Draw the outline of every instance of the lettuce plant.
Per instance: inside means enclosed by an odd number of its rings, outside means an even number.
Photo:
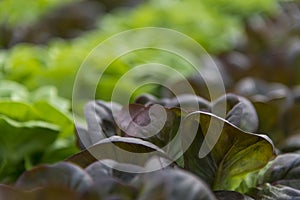
[[[33,166],[39,163],[49,163],[58,161],[76,152],[76,148],[71,138],[73,134],[74,128],[69,111],[69,101],[57,96],[55,87],[46,86],[30,92],[23,86],[15,82],[2,80],[0,83],[0,126],[1,130],[0,139],[0,178],[1,182],[13,182],[25,169],[29,169]]]
[[[147,152],[159,149],[157,157],[164,153],[167,159],[172,153],[170,149],[164,147],[175,138],[176,134],[180,134],[182,138],[182,144],[183,146],[186,138],[194,137],[193,141],[186,151],[174,164],[193,173],[202,179],[214,190],[237,190],[242,181],[250,172],[254,172],[265,166],[275,155],[273,145],[271,141],[267,136],[250,133],[247,129],[255,130],[257,127],[257,116],[253,107],[249,101],[244,98],[229,93],[227,96],[222,97],[214,102],[210,103],[199,97],[188,95],[183,95],[173,99],[156,99],[149,95],[144,95],[137,98],[136,103],[125,106],[123,108],[115,103],[111,104],[101,101],[91,102],[86,105],[85,109],[85,113],[87,120],[87,129],[78,128],[77,133],[82,144],[83,151],[72,157],[68,160],[79,163],[83,167],[96,160],[92,155],[96,154],[98,159],[103,159],[112,158],[106,150],[106,155],[98,154],[95,152],[101,152],[101,146],[110,142],[127,150],[145,152],[145,147],[141,148],[137,144],[142,145],[151,144],[151,148]],[[219,139],[208,155],[202,158],[198,155],[201,144],[205,143],[204,139],[211,121],[213,126],[219,126],[220,123],[225,123]],[[160,124],[157,123],[149,127],[141,128],[151,120],[161,120],[158,115],[150,115],[153,104],[162,104],[167,117],[165,124],[159,132],[153,136],[151,134],[152,130]],[[226,120],[211,113],[210,114],[211,107],[219,105],[220,101],[229,101]],[[181,112],[179,105],[193,101],[197,99],[200,106],[200,110],[195,110],[192,109]],[[179,145],[176,149],[179,153],[184,148]],[[196,127],[197,132],[195,136],[190,132]],[[131,143],[131,148],[124,147],[125,143]],[[136,145],[136,149],[132,149],[134,144]],[[249,123],[240,123],[242,120]],[[199,122],[199,127],[194,125]],[[84,156],[84,160],[79,158]],[[182,121],[183,125],[179,126]],[[86,145],[87,149],[83,146]]]
[[[158,99],[150,95],[146,94],[137,98],[133,104],[122,106],[114,102],[92,101],[86,104],[85,111],[87,122],[87,127],[77,126],[78,143],[82,150],[62,162],[51,165],[44,165],[38,166],[22,174],[13,186],[0,185],[1,197],[9,200],[15,198],[35,199],[42,195],[60,199],[72,198],[80,200],[85,199],[97,200],[102,199],[180,199],[184,198],[189,199],[239,199],[243,200],[260,199],[284,198],[293,199],[299,195],[297,164],[298,154],[282,154],[275,158],[275,149],[272,142],[267,136],[249,132],[257,130],[257,116],[254,108],[247,99],[233,94],[228,94],[218,99],[214,102],[209,102],[197,96],[187,95],[182,95],[175,98],[166,98]],[[201,145],[208,144],[205,139],[209,126],[217,127],[223,124],[220,136],[209,153],[203,156],[199,156]],[[152,135],[153,127],[145,125],[156,118],[161,121],[160,117],[153,112],[155,105],[160,105],[166,114],[165,124],[156,135]],[[213,107],[219,105],[223,101],[227,102],[227,115],[223,118],[213,113]],[[165,148],[179,133],[180,139],[175,149]],[[184,104],[196,100],[198,107],[197,111],[194,106],[184,110]],[[174,151],[183,153],[177,159],[171,160]],[[117,153],[116,147],[128,153],[121,156]],[[192,138],[192,143],[183,151],[188,138]],[[152,171],[150,167],[159,165],[159,169]],[[140,153],[152,153],[150,158]],[[241,121],[249,122],[246,127]],[[151,172],[143,171],[148,168]],[[159,126],[159,122],[152,125]]]

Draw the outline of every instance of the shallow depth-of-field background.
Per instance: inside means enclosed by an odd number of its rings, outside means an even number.
[[[27,0],[0,0],[0,199],[92,199],[249,199],[297,199],[300,195],[300,6],[300,1],[258,0],[158,0]],[[159,27],[172,29],[185,34],[197,41],[210,55],[222,74],[227,94],[211,100],[204,78],[194,74],[188,63],[169,53],[148,49],[116,59],[103,74],[95,93],[96,102],[72,107],[72,94],[76,74],[84,60],[95,47],[109,37],[126,30],[145,27]],[[196,95],[180,94],[177,99],[163,87],[152,85],[138,88],[132,95],[130,105],[113,104],[119,114],[115,117],[109,104],[115,84],[127,72],[135,66],[144,64],[154,62],[169,66],[183,74],[192,86]],[[186,152],[169,166],[151,173],[128,173],[116,170],[108,166],[144,167],[154,162],[167,162],[169,153],[162,148],[182,129],[178,126],[184,120],[183,137],[188,137],[196,117],[199,124],[194,140]],[[107,138],[116,145],[131,152],[160,152],[152,159],[145,161],[145,166],[133,166],[108,157],[98,161],[87,150],[105,147],[108,142]],[[142,137],[151,130],[137,128],[134,123],[141,125],[149,122],[149,109],[154,104],[161,104],[167,115],[166,124],[156,136]],[[223,122],[224,126],[220,137],[210,153],[205,158],[199,158],[198,153],[205,136],[208,124],[212,120],[216,123]],[[129,93],[144,77],[153,76],[158,79],[162,79],[169,74],[147,71],[135,74],[121,86],[124,93]],[[91,57],[89,66],[98,72],[105,68],[103,61],[97,57]],[[213,111],[223,102],[227,103],[226,116],[216,116]],[[95,84],[94,74],[87,74],[80,80],[83,85]],[[196,99],[199,106],[197,110],[180,108],[181,103],[187,105]],[[96,140],[82,141],[78,134],[99,135]],[[73,123],[77,111],[86,115],[77,117],[88,128]],[[109,59],[115,54],[105,50],[100,57]],[[180,87],[183,80],[173,79],[172,88]],[[126,109],[135,115],[133,119],[125,116]],[[183,44],[184,48],[193,55],[193,48]],[[126,41],[120,41],[120,46],[126,45]]]

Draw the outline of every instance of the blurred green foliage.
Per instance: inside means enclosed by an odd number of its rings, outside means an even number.
[[[263,12],[268,13],[276,10],[277,4],[274,0],[261,1],[257,0],[245,1],[229,1],[220,0],[210,1],[206,0],[200,1],[196,0],[178,1],[163,0],[161,1],[148,1],[142,4],[133,10],[123,9],[116,10],[111,14],[107,14],[99,23],[99,28],[93,31],[87,33],[76,39],[69,41],[54,39],[45,46],[39,46],[28,44],[19,44],[8,50],[0,52],[0,60],[1,74],[2,78],[16,81],[23,84],[31,90],[43,85],[55,85],[58,89],[59,95],[66,97],[71,99],[72,89],[76,72],[85,58],[94,47],[102,41],[115,33],[134,28],[154,26],[163,27],[174,29],[184,33],[196,40],[207,50],[211,53],[216,53],[231,48],[237,38],[241,35],[243,19],[257,13]],[[96,97],[108,100],[111,95],[112,89],[120,74],[120,69],[123,73],[137,64],[146,63],[153,60],[176,68],[176,62],[179,69],[187,71],[189,67],[177,59],[160,52],[153,53],[153,52],[146,51],[132,58],[121,58],[116,62],[112,63],[110,73],[105,76],[102,91],[97,93]],[[41,13],[39,9],[35,10],[38,6],[49,5],[46,1],[24,1],[23,3],[27,5],[34,4],[31,8],[30,13]],[[14,5],[21,10],[14,12],[18,16],[26,15],[25,9],[16,3],[6,6],[8,10],[13,9]],[[5,19],[7,16],[4,11],[3,17],[0,16],[0,21]],[[103,68],[102,63],[98,61],[97,68]],[[110,57],[110,52],[103,52],[104,56]],[[58,1],[50,1],[53,5]],[[141,61],[136,58],[146,58]],[[135,84],[133,80],[129,84]],[[4,1],[2,3],[8,2],[12,1]]]
[[[0,182],[11,182],[23,171],[39,163],[50,163],[58,161],[69,156],[77,151],[73,137],[74,131],[74,127],[71,116],[69,112],[70,106],[69,100],[57,96],[57,92],[55,88],[51,86],[47,86],[41,87],[31,93],[23,86],[15,82],[2,80],[0,83],[0,127],[1,131],[0,138]]]
[[[277,2],[273,0],[226,1],[222,0],[188,0],[184,1],[176,0],[162,0],[158,1],[150,0],[131,10],[125,9],[119,9],[105,15],[98,24],[98,28],[72,40],[63,40],[59,38],[53,38],[45,45],[38,45],[26,43],[20,43],[7,50],[0,50],[0,107],[1,151],[0,180],[11,181],[21,172],[36,164],[46,162],[54,162],[65,158],[76,150],[74,139],[72,135],[74,130],[72,119],[69,115],[70,110],[69,101],[72,96],[72,90],[76,73],[86,57],[98,44],[116,33],[134,28],[147,27],[164,27],[179,31],[191,37],[198,42],[210,53],[215,54],[232,48],[242,33],[244,19],[259,13],[267,13],[276,12]],[[113,62],[103,76],[102,81],[97,89],[96,98],[109,100],[115,84],[123,74],[136,65],[150,62],[157,62],[173,67],[187,75],[190,73],[187,63],[165,52],[146,50],[117,59]],[[71,1],[47,0],[31,0],[27,1],[15,0],[1,0],[0,5],[0,24],[4,26],[15,27],[37,22],[44,13],[49,12],[55,8]],[[125,92],[133,86],[147,74],[137,74],[123,86]],[[100,71],[106,66],[96,57],[91,60],[91,66]],[[86,78],[82,81],[86,83],[97,80],[94,74],[86,74]],[[153,87],[148,86],[135,92],[157,91]],[[114,55],[108,51],[103,53],[102,57],[109,59]],[[24,136],[17,141],[13,141],[20,133]],[[25,113],[21,118],[17,115],[21,112]],[[29,148],[23,151],[25,143]]]
[[[224,0],[188,0],[184,1],[176,0],[167,0],[157,1],[151,0],[129,13],[126,10],[117,12],[116,14],[107,16],[102,22],[102,26],[105,30],[112,31],[116,33],[121,30],[125,30],[133,28],[137,28],[150,26],[170,28],[181,32],[190,36],[202,45],[207,50],[213,54],[222,50],[230,48],[235,39],[239,36],[242,26],[242,20],[246,17],[262,12],[268,13],[276,11],[277,6],[276,1],[272,0],[261,1],[257,0],[243,1],[234,0],[229,2]]]
[[[32,23],[38,20],[40,16],[48,12],[51,12],[51,10],[57,7],[72,1],[75,1],[73,0],[66,0],[62,1],[58,0],[30,0],[26,1],[20,0],[1,0],[0,3],[0,24],[4,24],[9,26],[13,26]]]

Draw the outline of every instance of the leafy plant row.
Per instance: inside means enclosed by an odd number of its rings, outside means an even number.
[[[67,159],[68,163],[61,163],[53,165],[36,167],[22,175],[16,182],[15,189],[4,186],[0,187],[9,198],[15,195],[26,195],[34,199],[38,195],[61,193],[57,190],[67,189],[69,195],[74,195],[78,198],[104,199],[109,198],[135,199],[136,198],[155,199],[160,197],[164,199],[181,199],[183,194],[190,199],[220,199],[224,198],[247,199],[293,199],[299,195],[298,170],[297,172],[299,155],[295,153],[289,153],[280,155],[272,161],[275,156],[275,148],[272,142],[267,136],[248,132],[245,130],[255,131],[259,125],[254,107],[247,99],[233,94],[228,94],[211,103],[210,103],[200,97],[191,95],[183,95],[173,99],[157,99],[149,95],[140,96],[135,103],[122,107],[116,103],[111,104],[101,101],[91,102],[86,105],[85,112],[88,124],[87,129],[77,127],[78,140],[88,148],[81,146],[83,150]],[[150,118],[155,121],[150,111],[154,103],[162,105],[167,114],[166,123],[159,133],[150,137],[152,126],[141,130],[139,127],[149,123]],[[221,134],[215,145],[207,156],[199,159],[199,150],[204,141],[210,123],[217,127],[224,123]],[[181,136],[177,143],[176,150],[181,153],[187,138],[193,138],[192,142],[183,155],[176,160],[169,166],[162,164],[168,161],[173,154],[174,149],[165,148],[178,134]],[[117,156],[115,146],[132,153],[151,152],[153,157],[146,159],[142,157],[142,161],[135,164],[125,163],[127,159],[134,161],[137,159],[136,155],[130,159],[130,153],[124,157]],[[141,174],[116,170],[118,166],[132,170],[146,169],[152,166],[152,162],[161,163],[163,169],[155,172]],[[226,100],[228,107],[226,119],[210,113],[211,108],[216,107]],[[196,100],[200,108],[196,111],[194,106],[181,111],[179,105],[191,105]],[[107,185],[107,189],[99,189],[98,181],[102,184]],[[112,110],[119,109],[115,117]],[[193,126],[198,131],[193,135]],[[128,117],[128,111],[134,117]],[[182,122],[182,126],[173,126]],[[58,176],[61,172],[65,176]],[[189,189],[192,184],[194,189]],[[182,121],[181,115],[185,115]],[[195,122],[199,125],[195,126]]]
[[[58,95],[71,99],[74,80],[77,71],[85,58],[91,51],[98,44],[114,34],[123,31],[134,28],[149,27],[162,27],[174,29],[188,35],[197,41],[206,49],[211,53],[216,53],[231,48],[234,42],[232,38],[236,38],[241,35],[243,24],[243,19],[252,15],[258,12],[270,13],[275,11],[277,5],[276,1],[270,0],[262,2],[263,1],[252,0],[248,3],[244,3],[237,1],[233,1],[225,6],[223,1],[217,1],[213,3],[210,1],[199,1],[193,0],[172,2],[166,0],[158,2],[153,0],[142,4],[132,11],[122,10],[116,11],[103,17],[99,23],[99,28],[82,35],[74,40],[66,41],[55,38],[44,46],[38,46],[30,44],[19,44],[6,51],[4,50],[0,51],[1,78],[16,81],[23,84],[28,88],[32,90],[44,85],[52,85],[58,88]],[[150,51],[142,52],[142,60],[140,54],[133,54],[134,56],[119,59],[111,65],[109,72],[105,73],[105,78],[102,89],[106,91],[97,91],[97,98],[108,100],[115,84],[118,79],[124,71],[128,71],[131,67],[140,64],[146,63],[150,60],[171,66],[186,73],[191,73],[190,66],[168,54],[160,52],[154,52]],[[99,62],[99,58],[94,58],[92,68],[101,71],[104,67],[102,62]],[[105,52],[105,57],[109,58],[113,55],[109,52]],[[128,85],[133,85],[137,82],[133,80]],[[82,80],[89,84],[89,80]],[[182,12],[182,16],[177,14]]]
[[[96,32],[86,36],[88,42],[79,38],[71,42],[56,41],[46,47],[36,47],[24,45],[18,45],[11,50],[2,52],[1,66],[3,78],[13,80],[0,82],[0,161],[0,181],[10,185],[0,185],[0,199],[138,199],[296,199],[300,197],[299,168],[300,101],[298,56],[297,43],[293,34],[296,29],[281,29],[280,34],[287,35],[280,44],[285,44],[283,53],[273,56],[273,50],[278,48],[277,39],[270,37],[271,29],[260,28],[254,23],[262,22],[271,27],[278,25],[269,21],[260,20],[248,23],[246,43],[241,42],[235,51],[228,52],[218,57],[227,91],[231,92],[211,102],[208,92],[201,77],[190,77],[190,82],[198,95],[181,94],[175,98],[167,91],[163,89],[159,98],[148,94],[138,96],[132,104],[121,106],[115,102],[91,101],[85,106],[86,127],[77,125],[76,132],[78,147],[75,146],[74,127],[69,111],[69,101],[58,96],[55,88],[51,86],[37,87],[41,85],[54,84],[59,88],[59,92],[69,98],[75,72],[73,66],[78,66],[85,54],[99,41],[103,40],[111,33],[141,24],[156,25],[156,19],[162,16],[166,21],[181,6],[188,9],[199,4],[197,0],[181,5],[175,3],[165,4],[156,4],[152,2],[145,4],[128,16],[135,19],[138,15],[142,22],[133,21],[129,26],[121,17],[125,14],[107,17],[103,22],[104,31]],[[116,80],[130,67],[129,63],[141,63],[138,54],[126,59],[116,61],[106,77],[106,82],[99,89],[97,97],[107,100]],[[199,157],[202,146],[210,147],[206,139],[210,127],[222,127],[220,137],[207,155]],[[148,53],[145,58],[155,58],[180,69],[181,62],[174,64],[173,60],[164,54]],[[286,7],[282,7],[279,24],[286,25],[286,21],[294,22],[297,18],[297,11],[291,16],[286,14],[284,9],[292,9],[287,2]],[[160,124],[162,115],[155,115],[156,104],[166,115],[166,122],[158,134],[152,134]],[[176,22],[170,22],[169,27],[175,27],[182,22],[193,21],[195,16],[185,15]],[[236,12],[234,7],[244,3],[236,1],[224,11],[229,18]],[[227,104],[225,116],[214,111],[225,103]],[[151,169],[154,165],[162,169],[148,173],[133,173]],[[126,150],[126,156],[120,157],[115,148]],[[217,14],[220,8],[215,7],[212,11],[203,14]],[[176,145],[169,149],[168,144],[174,140]],[[55,164],[34,166],[43,163],[53,163],[63,161]],[[143,157],[140,153],[149,153],[151,157]],[[144,126],[154,121],[154,127]],[[202,35],[195,37],[198,41],[202,41]],[[211,46],[212,50],[217,52],[218,47]],[[210,1],[204,1],[204,5],[211,5]],[[117,26],[107,27],[112,22]],[[171,87],[180,85],[180,80]],[[265,50],[256,55],[258,49]],[[267,81],[260,80],[267,76]],[[21,81],[25,86],[16,83]],[[185,145],[191,139],[191,144]]]

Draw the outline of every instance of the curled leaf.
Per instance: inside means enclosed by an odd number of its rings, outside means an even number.
[[[116,136],[112,136],[114,137],[107,138],[80,152],[65,160],[71,162],[72,162],[84,168],[93,163],[99,160],[108,159],[114,160],[119,163],[131,164],[139,166],[144,167],[147,162],[151,157],[156,156],[162,159],[162,163],[164,167],[172,162],[168,160],[168,156],[158,147],[151,143],[140,139],[134,138],[129,138]],[[131,172],[138,172],[137,168],[131,169],[125,168]],[[119,166],[120,168],[124,170],[123,166]],[[167,161],[165,164],[163,160]],[[161,168],[161,166],[158,167]]]
[[[254,107],[249,100],[243,97],[233,94],[229,93],[221,97],[214,102],[212,103],[212,107],[217,110],[221,106],[227,105],[226,114],[226,120],[243,130],[253,132],[257,131],[258,125],[258,117],[256,111]],[[227,104],[224,104],[224,100],[225,102]]]
[[[215,190],[233,190],[237,188],[248,173],[255,171],[265,166],[274,156],[274,148],[272,142],[267,136],[255,134],[243,131],[221,118],[209,113],[201,112],[194,112],[187,116],[182,130],[183,144],[184,146],[188,146],[187,150],[184,154],[184,168],[196,174],[204,180]],[[192,140],[191,145],[187,144]]]
[[[117,112],[120,108],[120,105],[110,102],[112,103],[107,103],[103,101],[97,100],[99,101],[91,101],[86,104],[84,111],[87,123],[87,131],[81,128],[78,128],[77,131],[78,140],[81,142],[84,147],[88,147],[94,144],[107,137],[109,137],[115,135],[117,126],[116,125],[114,119],[113,112]]]

